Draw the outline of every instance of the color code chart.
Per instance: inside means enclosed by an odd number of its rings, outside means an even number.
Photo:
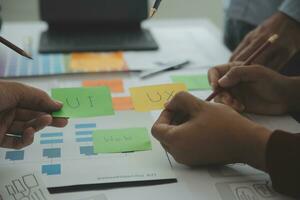
[[[35,60],[30,60],[22,57],[13,53],[11,53],[8,57],[5,67],[4,64],[2,65],[3,69],[1,70],[2,74],[0,74],[3,77],[12,77],[35,76],[40,76],[66,73],[67,72],[66,67],[66,63],[65,59],[66,57],[62,55],[48,54],[50,55],[36,55],[38,54],[33,55],[34,59]]]
[[[44,54],[32,53],[33,60],[28,59],[21,56],[12,51],[6,52],[2,50],[0,53],[0,77],[17,77],[38,76],[57,75],[61,74],[80,73],[100,72],[121,71],[127,71],[127,66],[123,56],[123,52],[103,53],[94,53],[90,55],[91,53],[62,54]]]

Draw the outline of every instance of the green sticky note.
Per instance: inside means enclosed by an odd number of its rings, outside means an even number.
[[[59,111],[51,114],[55,117],[78,118],[93,117],[100,116],[113,115],[114,113],[112,102],[112,99],[110,91],[108,87],[89,87],[85,88],[63,88],[51,89],[51,94],[53,99],[63,102],[63,108]]]
[[[97,130],[93,132],[93,141],[94,153],[117,153],[137,151],[145,151],[150,150],[152,149],[151,144],[150,138],[149,137],[147,128],[130,128],[126,129],[121,129],[101,130]]]
[[[208,78],[207,75],[203,74],[198,74],[200,75],[177,75],[171,76],[172,81],[175,83],[183,83],[187,86],[188,90],[210,90],[211,88],[209,84]]]

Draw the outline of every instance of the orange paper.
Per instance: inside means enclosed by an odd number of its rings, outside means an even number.
[[[123,80],[119,79],[114,79],[116,80],[91,80],[83,81],[82,85],[85,87],[91,87],[102,86],[106,86],[110,88],[111,92],[116,93],[120,93],[124,92]]]
[[[127,110],[133,110],[133,105],[131,97],[113,97],[112,102],[113,100],[113,104],[114,110],[118,111]]]
[[[100,72],[105,71],[103,72],[112,71],[122,71],[127,70],[126,63],[122,52],[116,52],[112,53],[75,53],[71,54],[70,65],[71,70],[77,72],[75,71],[86,72]]]

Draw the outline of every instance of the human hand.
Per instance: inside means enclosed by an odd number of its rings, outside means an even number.
[[[245,61],[251,55],[264,43],[274,34],[278,34],[280,38],[252,62],[252,64],[258,64],[266,66],[274,70],[278,71],[284,67],[288,62],[300,49],[300,24],[281,12],[278,12],[272,16],[261,25],[247,35],[233,53],[230,62],[239,61]]]
[[[63,104],[54,101],[44,92],[38,89],[18,83],[2,81],[0,81],[0,102],[1,100],[0,109],[0,147],[18,149],[22,148],[31,144],[33,141],[35,133],[49,125],[57,127],[64,127],[67,123],[67,119],[53,119],[49,113],[60,110]],[[17,135],[20,137],[13,137],[10,135]]]
[[[215,98],[215,102],[226,104],[239,112],[243,112],[244,111],[257,114],[266,114],[275,115],[284,114],[291,110],[291,102],[292,96],[295,91],[293,91],[294,86],[289,78],[264,67],[256,65],[248,66],[240,66],[239,63],[229,63],[229,64],[218,66],[210,69],[208,74],[210,83],[215,90],[219,87],[226,89]]]
[[[265,163],[264,153],[266,144],[270,135],[270,131],[250,121],[242,116],[226,105],[206,102],[202,101],[187,93],[183,92],[178,94],[166,105],[166,109],[162,112],[160,116],[153,126],[152,131],[153,136],[160,141],[164,148],[174,157],[177,162],[192,166],[216,164],[223,164],[236,163],[240,162],[249,164],[260,169],[264,169]],[[173,122],[176,118],[176,123]]]

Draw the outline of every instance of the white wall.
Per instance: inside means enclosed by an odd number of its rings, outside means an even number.
[[[223,15],[222,0],[163,0],[161,7],[156,17],[159,18],[191,18],[206,17],[210,19],[217,25],[222,28],[223,20]],[[38,8],[38,0],[0,0],[2,7],[2,16],[5,21],[24,21],[37,20],[39,19]]]
[[[1,14],[4,20],[7,21],[25,21],[38,20],[39,16],[38,11],[38,0],[0,0],[2,9]]]
[[[196,18],[203,17],[208,18],[212,21],[217,25],[221,27],[223,23],[223,18],[224,14],[223,9],[223,5],[222,0],[163,0],[161,7],[157,15],[157,17],[162,18]]]

